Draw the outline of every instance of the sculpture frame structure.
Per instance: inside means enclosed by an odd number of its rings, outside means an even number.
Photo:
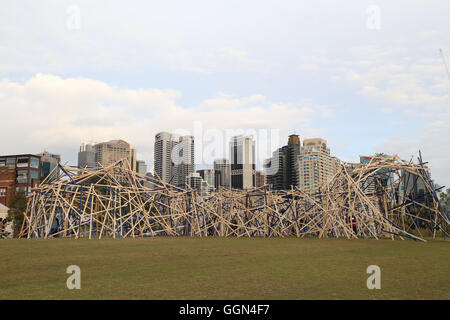
[[[189,188],[184,189],[169,184],[160,179],[141,175],[133,171],[125,159],[108,166],[94,170],[81,169],[59,165],[55,169],[54,180],[45,180],[31,191],[20,236],[30,238],[44,238],[67,237],[81,238],[173,236],[267,237],[372,238],[378,239],[383,237],[420,240],[425,241],[424,237],[449,236],[450,220],[440,204],[428,171],[420,156],[418,164],[392,156],[377,155],[369,164],[353,167],[346,163],[341,163],[340,168],[331,180],[323,185],[317,194],[308,194],[295,187],[290,190],[273,190],[268,186],[247,190],[228,190],[222,189],[207,196],[200,196],[197,191]]]

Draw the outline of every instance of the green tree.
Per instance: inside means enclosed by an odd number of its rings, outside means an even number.
[[[441,193],[440,196],[440,201],[442,206],[447,213],[447,215],[450,211],[450,188],[446,188],[448,189],[446,191]]]
[[[8,221],[13,221],[14,237],[17,237],[21,229],[24,218],[24,214],[26,210],[27,205],[27,201],[25,191],[19,190],[14,193],[9,202]]]

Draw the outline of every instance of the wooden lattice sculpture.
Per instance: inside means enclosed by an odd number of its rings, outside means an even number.
[[[92,171],[59,165],[50,176],[58,178],[51,181],[44,181],[28,195],[28,205],[21,233],[21,237],[36,238],[65,237],[81,238],[166,236],[275,237],[336,237],[355,238],[406,237],[422,241],[427,234],[422,234],[426,228],[429,236],[448,235],[449,219],[440,205],[427,169],[421,161],[417,164],[400,159],[396,156],[388,157],[379,155],[368,164],[352,167],[343,162],[331,181],[323,185],[318,194],[307,194],[296,188],[289,190],[271,190],[269,186],[248,190],[220,190],[208,196],[199,196],[195,190],[176,187],[156,178],[147,177],[132,171],[126,160]]]

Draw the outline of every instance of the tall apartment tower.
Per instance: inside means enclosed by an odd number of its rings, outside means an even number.
[[[136,171],[136,149],[128,143],[123,140],[111,140],[111,141],[99,143],[95,144],[94,148],[95,152],[95,162],[99,164],[104,167],[112,164],[116,162],[125,158],[127,159],[129,163],[132,170]]]
[[[164,181],[175,185],[184,186],[186,182],[186,177],[195,170],[194,157],[194,136],[185,136],[179,137],[167,132],[161,132],[155,135],[154,160],[154,169],[156,174]]]
[[[214,171],[215,177],[214,186],[218,191],[219,187],[220,187],[228,189],[231,187],[231,168],[230,161],[225,158],[221,158],[223,159],[218,159],[214,160]]]
[[[78,154],[78,167],[81,168],[96,168],[97,166],[95,159],[95,144],[97,143],[89,142],[83,142],[80,147],[80,150]]]
[[[179,186],[184,186],[186,183],[186,179],[189,175],[195,171],[195,167],[194,160],[195,162],[194,151],[194,136],[182,136],[175,145],[172,154],[172,159],[174,160],[175,184]]]
[[[246,136],[241,135],[232,137],[230,144],[231,182],[231,187],[235,189],[247,189],[255,187],[255,171],[256,167],[255,142],[251,136]]]
[[[286,168],[287,188],[295,187],[299,186],[299,167],[298,165],[300,157],[300,146],[301,148],[299,136],[295,134],[289,136],[287,148],[286,162]]]
[[[286,158],[287,154],[287,146],[279,148],[272,153],[272,157],[265,161],[264,167],[264,171],[266,175],[267,183],[274,189],[287,189],[287,162]]]
[[[313,139],[306,139],[303,141],[303,145],[300,149],[299,168],[299,175],[300,189],[308,193],[313,194],[319,192],[321,185],[331,180],[334,174],[335,162],[336,160],[331,157],[330,150],[327,145],[327,140],[319,138],[315,138]]]
[[[272,157],[266,161],[265,167],[267,183],[275,189],[288,189],[299,186],[299,170],[298,163],[300,156],[300,140],[298,135],[293,134],[289,136],[288,144],[274,151]]]
[[[160,178],[167,183],[174,183],[174,165],[172,159],[172,152],[174,147],[176,143],[171,133],[165,132],[160,132],[155,135],[154,152],[154,169],[156,176]]]

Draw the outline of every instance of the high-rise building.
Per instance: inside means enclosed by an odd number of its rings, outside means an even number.
[[[136,162],[136,172],[143,175],[146,175],[147,171],[147,166],[145,162],[146,161],[138,160]]]
[[[286,163],[286,170],[287,188],[296,187],[299,185],[299,169],[298,165],[300,156],[300,139],[298,135],[294,134],[289,136],[287,148]]]
[[[194,155],[194,136],[185,136],[179,137],[167,132],[161,132],[155,135],[155,147],[154,166],[155,174],[164,181],[175,185],[184,186],[186,182],[186,177],[195,170]]]
[[[299,170],[298,163],[300,155],[300,140],[298,135],[294,134],[289,135],[288,144],[274,151],[272,157],[265,162],[265,170],[268,184],[272,186],[273,189],[288,189],[299,186]]]
[[[154,167],[155,175],[167,183],[173,183],[174,173],[174,165],[172,159],[172,151],[175,144],[175,141],[171,133],[165,132],[161,132],[155,135],[154,154]]]
[[[83,168],[92,168],[105,167],[123,159],[127,159],[132,170],[136,171],[136,149],[128,143],[122,140],[111,140],[111,141],[99,143],[85,142],[82,143],[78,155],[78,167]]]
[[[202,196],[208,195],[212,187],[208,185],[208,184],[201,176],[198,172],[192,172],[188,174],[188,175],[185,179],[185,184],[193,189],[197,190],[198,193]]]
[[[273,189],[287,189],[287,163],[286,159],[287,155],[287,146],[279,148],[273,152],[272,157],[266,160],[264,166],[267,182]]]
[[[241,135],[232,137],[230,144],[231,182],[231,187],[235,189],[247,189],[255,187],[255,168],[256,164],[255,149],[255,143],[252,136],[246,136]]]
[[[195,172],[195,167],[194,160],[195,162],[194,153],[194,136],[183,136],[179,138],[178,143],[176,143],[172,152],[172,157],[174,161],[175,180],[175,184],[179,186],[184,186],[186,182],[186,177],[191,173]]]
[[[202,178],[202,179],[206,181],[210,187],[215,188],[215,171],[212,169],[203,169],[197,171],[200,175]]]
[[[231,185],[231,168],[230,161],[225,158],[221,158],[223,159],[218,159],[214,160],[214,172],[215,176],[214,183],[216,190],[219,190],[219,188],[224,188],[229,189]]]
[[[303,145],[300,149],[299,168],[299,188],[307,193],[313,194],[319,192],[321,185],[331,180],[334,174],[335,160],[333,160],[330,154],[330,150],[327,145],[327,141],[325,139],[318,138],[306,139],[303,141]]]
[[[95,161],[95,149],[94,147],[96,143],[92,142],[83,142],[80,147],[80,150],[78,154],[78,167],[81,168],[96,168],[97,166],[96,162]]]
[[[255,173],[255,187],[260,187],[265,185],[265,176],[261,171],[257,170]]]
[[[127,159],[129,163],[132,170],[136,171],[136,149],[126,142],[122,140],[111,140],[111,141],[100,143],[95,144],[94,148],[95,150],[95,161],[103,167],[105,167],[125,158]]]

